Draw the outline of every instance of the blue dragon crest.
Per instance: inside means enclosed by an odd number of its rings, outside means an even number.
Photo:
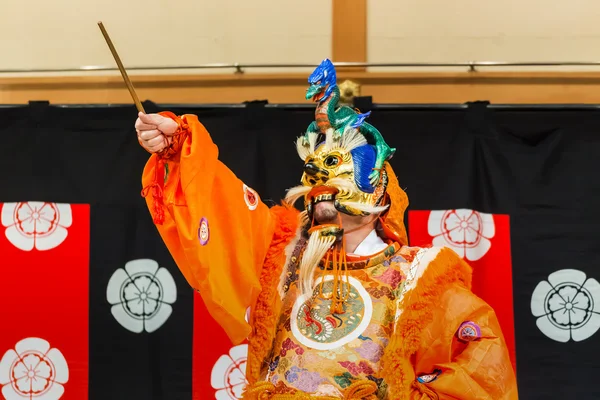
[[[335,67],[329,59],[324,59],[308,78],[309,87],[306,93],[306,99],[308,100],[322,92],[325,87],[325,91],[322,97],[317,100],[324,101],[330,97],[337,85],[337,79]]]
[[[340,91],[337,85],[337,78],[335,66],[329,59],[324,59],[308,78],[309,86],[306,91],[306,99],[314,101],[317,105],[315,112],[315,120],[309,126],[304,136],[303,143],[308,146],[310,133],[316,133],[325,134],[330,128],[338,135],[342,135],[346,128],[358,129],[365,137],[370,145],[374,146],[374,154],[367,150],[356,157],[364,161],[369,180],[360,178],[361,190],[372,190],[379,180],[381,170],[386,160],[390,159],[395,152],[395,148],[390,148],[376,128],[365,121],[370,116],[370,112],[362,113],[350,107],[339,104]],[[375,166],[371,165],[373,157]]]

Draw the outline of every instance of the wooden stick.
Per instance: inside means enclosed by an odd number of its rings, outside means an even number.
[[[107,32],[101,20],[98,25],[112,54],[116,62],[123,79],[126,85],[135,104],[138,111],[145,113],[145,111],[139,99],[132,83],[128,76],[128,75]]]

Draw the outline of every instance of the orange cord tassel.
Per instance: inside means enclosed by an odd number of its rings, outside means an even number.
[[[152,189],[153,205],[153,222],[158,225],[163,225],[165,217],[164,210],[163,188],[165,167],[164,161],[160,157],[156,157],[155,174],[154,181],[150,184],[142,189],[141,195],[145,198]]]
[[[350,292],[345,245],[345,237],[343,235],[341,245],[337,245],[327,253],[324,266],[321,273],[321,281],[319,287],[320,297],[325,300],[331,300],[330,309],[330,314],[341,314],[345,313],[344,306],[345,301],[349,298]],[[332,265],[333,281],[332,291],[331,295],[324,295],[324,279],[327,274],[331,252],[333,257]],[[342,224],[341,217],[339,217],[339,227],[341,228]],[[344,286],[344,278],[346,282]]]

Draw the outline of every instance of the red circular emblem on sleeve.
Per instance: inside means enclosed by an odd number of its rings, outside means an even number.
[[[259,198],[257,192],[250,188],[246,185],[244,183],[243,187],[244,195],[244,199],[247,205],[250,210],[255,210],[257,207],[259,202]]]

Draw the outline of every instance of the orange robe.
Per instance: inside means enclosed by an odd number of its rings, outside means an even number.
[[[176,148],[167,159],[152,154],[144,170],[142,181],[144,188],[152,188],[146,197],[149,210],[157,217],[157,210],[164,212],[164,220],[157,224],[158,231],[188,283],[199,292],[211,315],[223,328],[234,344],[249,338],[247,374],[249,389],[245,398],[256,398],[262,389],[262,398],[278,398],[266,378],[283,308],[278,286],[297,236],[299,226],[298,211],[285,206],[267,207],[253,190],[249,188],[218,160],[218,150],[206,130],[194,115],[186,115],[180,118],[168,113],[162,113],[179,122],[181,134]],[[388,385],[386,399],[518,399],[516,381],[499,324],[492,309],[470,291],[471,268],[451,250],[434,248],[420,251],[409,270],[402,294],[397,298],[395,320],[389,342],[381,359],[379,374]],[[480,334],[471,340],[464,340],[457,331],[465,321],[480,329]],[[359,400],[359,394],[345,393],[341,398]]]

